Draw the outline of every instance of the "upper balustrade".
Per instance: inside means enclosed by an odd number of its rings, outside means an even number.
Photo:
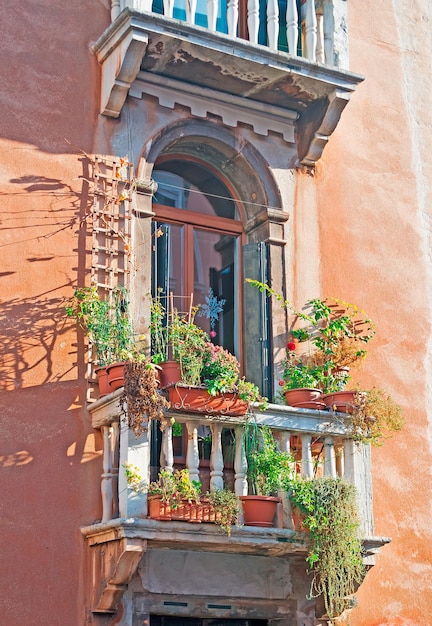
[[[347,67],[346,16],[345,3],[331,0],[269,0],[265,3],[258,0],[250,0],[246,3],[235,0],[208,0],[199,2],[193,0],[138,0],[112,0],[111,14],[113,22],[125,7],[138,11],[159,14],[194,25],[206,28],[212,32],[223,33],[234,39],[241,38],[252,43],[266,46],[272,50],[278,50],[331,66]]]

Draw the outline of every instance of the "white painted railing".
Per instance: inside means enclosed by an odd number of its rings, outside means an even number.
[[[256,414],[257,422],[270,426],[281,449],[293,453],[295,460],[295,471],[308,479],[317,476],[344,477],[356,485],[363,532],[365,536],[373,534],[370,453],[368,446],[354,444],[347,434],[347,428],[335,416],[323,411],[312,411],[271,404],[265,412]],[[89,406],[93,426],[103,432],[103,468],[101,484],[103,523],[118,516],[123,518],[147,515],[147,502],[145,493],[137,495],[127,488],[125,473],[122,467],[124,463],[130,463],[138,467],[145,483],[149,481],[150,455],[150,437],[147,431],[137,440],[123,421],[119,419],[118,391]],[[211,455],[209,465],[211,490],[224,488],[224,463],[222,441],[222,428],[231,428],[235,431],[234,489],[237,495],[247,495],[247,465],[243,442],[244,430],[240,419],[221,416],[206,416],[189,413],[176,413],[175,421],[184,425],[183,431],[186,438],[186,465],[192,480],[199,480],[201,459],[198,442],[198,428],[204,424],[210,428],[212,436]],[[174,460],[172,428],[169,424],[163,433],[160,460],[160,466],[171,472],[174,467]],[[284,526],[289,526],[286,515]]]
[[[159,0],[160,6],[158,11],[154,0],[111,0],[111,15],[113,22],[125,7],[144,13],[163,13],[164,17],[181,19],[192,25],[203,25],[213,32],[222,32],[233,38],[239,37],[239,23],[247,22],[247,31],[246,38],[253,44],[262,44],[273,50],[282,50],[294,56],[301,56],[315,62],[343,66],[346,46],[346,2],[342,0],[303,0],[299,3],[295,0],[268,0],[260,12],[260,0],[247,0],[247,16],[239,15],[239,0],[206,0],[204,13],[197,12],[197,0]]]

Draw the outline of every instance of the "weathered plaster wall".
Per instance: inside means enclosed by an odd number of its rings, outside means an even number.
[[[36,2],[24,0],[20,3],[3,1],[0,40],[2,83],[0,93],[0,177],[1,199],[0,222],[0,418],[1,428],[0,461],[1,591],[0,622],[4,626],[61,624],[72,626],[86,623],[82,582],[82,540],[78,527],[101,517],[99,486],[101,442],[94,436],[84,404],[85,386],[77,384],[77,376],[84,377],[84,357],[73,324],[65,323],[64,299],[71,294],[72,285],[85,277],[84,238],[78,224],[87,209],[86,185],[78,178],[84,174],[80,150],[92,151],[98,89],[98,70],[90,45],[108,24],[109,16],[103,3],[79,0],[70,3]]]
[[[362,306],[376,323],[377,335],[371,344],[368,359],[355,376],[364,384],[382,386],[403,406],[406,422],[405,429],[373,452],[375,534],[390,536],[394,539],[382,552],[359,593],[360,607],[351,613],[352,626],[423,626],[432,620],[432,564],[429,485],[431,477],[430,400],[430,291],[431,287],[430,240],[430,145],[432,138],[430,110],[431,40],[431,11],[429,2],[384,2],[349,2],[350,68],[365,75],[365,82],[358,88],[318,166],[315,180],[299,180],[298,189],[308,188],[308,199],[316,188],[320,251],[320,279],[322,294],[331,294]],[[310,211],[305,202],[296,211]],[[298,258],[298,269],[307,262]]]

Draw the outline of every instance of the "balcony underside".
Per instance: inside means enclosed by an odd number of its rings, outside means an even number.
[[[129,91],[136,96],[145,93],[156,96],[162,104],[165,96],[160,90],[169,86],[172,102],[193,108],[197,98],[202,100],[205,112],[220,115],[220,108],[230,107],[237,121],[247,121],[247,112],[268,118],[268,129],[284,133],[279,128],[284,122],[290,127],[296,119],[299,160],[306,164],[313,164],[320,156],[329,136],[335,128],[352,92],[362,80],[360,76],[257,45],[161,16],[135,12],[125,9],[95,44],[95,50],[102,68],[102,114],[118,118]]]

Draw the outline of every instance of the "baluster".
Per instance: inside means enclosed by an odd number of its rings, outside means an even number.
[[[237,37],[238,13],[238,0],[228,0],[227,13],[228,34],[233,37]]]
[[[259,19],[259,0],[248,0],[247,9],[248,13],[247,18],[248,24],[249,40],[251,43],[258,44]]]
[[[223,489],[223,469],[224,465],[223,456],[221,434],[222,436],[222,425],[218,424],[211,424],[212,440],[212,444],[210,462],[210,488],[212,491],[220,489]]]
[[[190,481],[199,481],[199,459],[198,436],[198,429],[194,422],[187,422],[186,424],[188,441],[187,439],[187,448],[186,465],[188,469]]]
[[[278,504],[277,515],[277,527],[290,528],[292,527],[292,514],[291,503],[287,492],[280,490],[279,495],[282,500],[282,506]],[[290,442],[291,433],[287,431],[279,431],[277,438],[278,446],[281,452],[285,452],[289,455],[291,451]],[[292,478],[295,473],[295,463],[293,462],[291,466]]]
[[[120,7],[120,0],[112,0],[111,3],[111,21],[113,22],[121,12]]]
[[[317,30],[317,22],[315,8],[315,0],[307,0],[304,6],[305,24],[306,55],[307,58],[312,61],[316,61]]]
[[[279,15],[278,0],[267,0],[267,30],[268,36],[269,48],[273,50],[277,50],[278,45],[279,23]]]
[[[313,463],[311,442],[312,438],[311,435],[305,434],[307,435],[301,435],[302,449],[301,474],[305,478],[313,478]]]
[[[102,426],[103,438],[103,472],[101,476],[102,511],[102,523],[112,519],[113,500],[112,477],[112,451],[111,444],[112,426]]]
[[[343,477],[345,472],[344,471],[344,449],[340,442],[336,448],[336,468],[337,476],[339,477]]]
[[[245,452],[244,429],[240,427],[236,431],[235,456],[234,464],[235,476],[235,492],[237,496],[248,495],[247,472],[247,461]]]
[[[336,461],[335,456],[334,441],[332,436],[326,436],[324,440],[324,476],[327,476],[335,478],[336,476]]]
[[[191,24],[195,24],[195,20],[196,8],[197,0],[186,0],[186,19],[187,23]]]
[[[218,10],[218,0],[207,0],[207,13],[208,29],[214,32],[216,31],[217,16]]]
[[[119,461],[120,445],[119,447],[120,435],[119,422],[115,420],[112,424],[111,451],[112,465],[112,489],[113,493],[112,495],[113,509],[112,513],[114,518],[118,516],[119,512]]]
[[[173,16],[174,0],[163,0],[164,12],[164,16],[172,18]]]
[[[297,56],[298,36],[298,16],[297,5],[296,0],[288,0],[287,5],[286,21],[287,23],[287,35],[288,49],[290,54]]]
[[[162,434],[162,440],[160,460],[160,466],[167,471],[173,473],[174,457],[173,453],[172,432],[172,424],[167,424]]]
[[[317,14],[317,35],[316,54],[316,58],[317,62],[325,64],[324,40],[324,18],[323,14]]]

